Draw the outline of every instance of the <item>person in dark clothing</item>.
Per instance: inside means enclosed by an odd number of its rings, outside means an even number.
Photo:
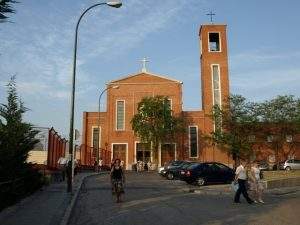
[[[237,167],[236,171],[235,182],[238,182],[239,186],[237,190],[234,198],[234,202],[236,203],[240,203],[240,195],[242,194],[249,204],[252,204],[253,202],[253,201],[248,195],[246,188],[247,175],[245,167],[246,165],[246,163],[242,161],[239,167]]]
[[[119,193],[123,194],[126,192],[124,192],[124,188],[125,178],[123,170],[121,166],[121,162],[120,159],[116,159],[113,164],[112,166],[110,175],[111,179],[112,189],[112,193],[113,195],[116,194],[116,183],[121,183],[121,192]],[[121,200],[122,199],[117,199],[117,202],[120,202]]]

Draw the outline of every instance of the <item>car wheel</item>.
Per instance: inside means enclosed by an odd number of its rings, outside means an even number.
[[[198,186],[202,186],[205,185],[205,182],[204,178],[197,178],[196,183]]]
[[[168,173],[167,176],[168,181],[169,180],[173,180],[174,179],[174,175],[172,173]]]
[[[291,170],[291,166],[290,168],[289,166],[285,168],[285,170],[290,171]]]

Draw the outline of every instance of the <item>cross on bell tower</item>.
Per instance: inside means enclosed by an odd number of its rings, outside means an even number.
[[[148,62],[150,61],[146,59],[148,58],[145,57],[141,60],[140,60],[142,63],[142,72],[147,72],[146,65],[147,61]]]
[[[212,25],[213,23],[213,16],[217,15],[211,11],[209,11],[211,12],[205,15],[210,16],[210,21]]]

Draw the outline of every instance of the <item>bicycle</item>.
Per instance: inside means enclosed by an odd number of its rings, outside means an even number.
[[[121,180],[119,181],[120,180],[114,182],[114,192],[116,196],[116,201],[117,203],[121,202],[121,194],[124,193],[123,186],[123,184]]]

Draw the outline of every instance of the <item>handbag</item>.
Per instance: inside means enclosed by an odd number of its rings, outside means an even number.
[[[264,178],[263,171],[261,169],[259,175],[260,179],[263,179]]]
[[[239,186],[238,182],[234,181],[231,182],[231,187],[232,191],[236,192],[238,190]]]

